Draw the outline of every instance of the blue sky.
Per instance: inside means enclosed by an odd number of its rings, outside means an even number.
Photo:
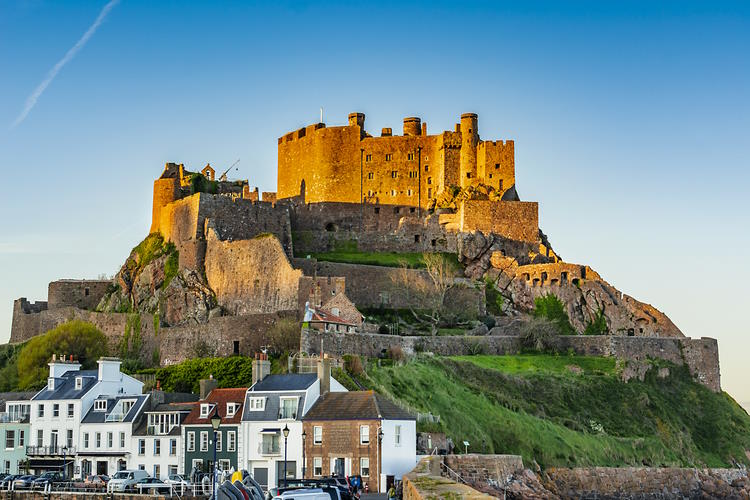
[[[348,112],[363,111],[370,132],[388,125],[399,131],[404,116],[421,116],[432,133],[451,128],[462,112],[477,112],[483,139],[515,139],[518,191],[523,199],[540,201],[540,223],[558,253],[568,261],[589,264],[617,288],[666,312],[687,336],[719,338],[723,388],[750,408],[749,329],[745,309],[749,302],[748,221],[750,173],[750,5],[746,2],[425,2],[346,2],[209,3],[123,0],[114,6],[86,44],[62,67],[21,122],[14,126],[32,93],[98,18],[105,1],[57,2],[0,0],[0,160],[5,187],[0,203],[4,221],[0,235],[0,341],[8,337],[13,298],[44,299],[49,280],[114,274],[132,248],[149,229],[152,183],[168,160],[196,167],[210,162],[219,169],[241,158],[238,174],[263,190],[275,190],[276,137],[317,120],[322,105],[328,125],[344,124]]]

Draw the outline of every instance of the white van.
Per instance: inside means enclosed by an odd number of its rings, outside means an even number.
[[[333,488],[326,488],[325,491],[321,488],[307,488],[303,489],[294,489],[285,491],[279,495],[275,496],[273,500],[340,500],[340,494]]]
[[[111,477],[107,487],[107,492],[122,492],[134,490],[137,482],[150,476],[143,470],[122,470],[117,472]]]

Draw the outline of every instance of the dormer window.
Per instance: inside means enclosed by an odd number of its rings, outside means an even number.
[[[256,398],[251,398],[249,401],[249,409],[252,411],[262,411],[264,410],[264,406],[265,398],[261,397],[254,397]]]
[[[227,402],[226,411],[226,416],[228,417],[232,417],[236,414],[237,408],[237,407],[236,403],[232,402],[228,403]]]
[[[107,403],[106,400],[96,400],[94,403],[94,411],[106,411],[107,407]]]
[[[75,380],[75,390],[81,390],[82,388],[82,377],[76,377]]]
[[[48,388],[50,391],[54,390],[55,384],[55,379],[51,377],[49,378],[48,379]]]
[[[206,418],[208,417],[211,410],[211,405],[206,403],[200,405],[200,418]]]

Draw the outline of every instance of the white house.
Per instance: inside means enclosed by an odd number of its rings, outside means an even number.
[[[98,370],[81,370],[81,364],[53,356],[53,360],[49,363],[50,371],[47,385],[31,398],[30,433],[27,439],[27,453],[29,461],[29,468],[38,473],[48,470],[64,470],[67,476],[80,475],[80,459],[76,454],[81,444],[80,425],[82,419],[94,405],[95,401],[102,395],[115,397],[129,395],[141,395],[143,383],[127,375],[120,372],[120,361],[115,358],[101,358],[98,362]]]
[[[149,395],[120,396],[114,397],[106,395],[99,396],[83,418],[81,424],[79,445],[77,450],[76,459],[83,477],[93,474],[101,474],[112,475],[116,471],[128,468],[133,449],[131,441],[134,423],[148,403]]]
[[[312,373],[270,375],[270,362],[261,355],[261,359],[256,359],[253,363],[253,385],[247,390],[241,427],[242,440],[238,462],[241,468],[247,469],[263,487],[274,487],[283,482],[284,472],[284,458],[286,453],[286,470],[287,478],[301,478],[303,467],[303,431],[302,418],[318,399],[321,392],[321,385],[324,391],[344,392],[348,390],[330,376],[330,360],[324,359],[319,362],[318,374]],[[284,428],[288,428],[288,436],[285,441]]]

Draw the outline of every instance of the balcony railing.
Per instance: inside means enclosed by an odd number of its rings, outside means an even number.
[[[278,418],[279,420],[290,419],[296,420],[297,416],[297,412],[295,411],[288,411],[280,410],[278,414]]]
[[[280,455],[280,446],[278,443],[274,444],[264,443],[259,443],[258,448],[258,453],[261,455]]]
[[[27,456],[51,456],[74,455],[76,454],[76,447],[70,446],[71,447],[59,446],[26,446],[26,452]]]
[[[14,412],[10,413],[5,411],[4,413],[0,413],[0,423],[15,423],[28,422],[29,417],[29,413],[21,413],[21,414]]]

